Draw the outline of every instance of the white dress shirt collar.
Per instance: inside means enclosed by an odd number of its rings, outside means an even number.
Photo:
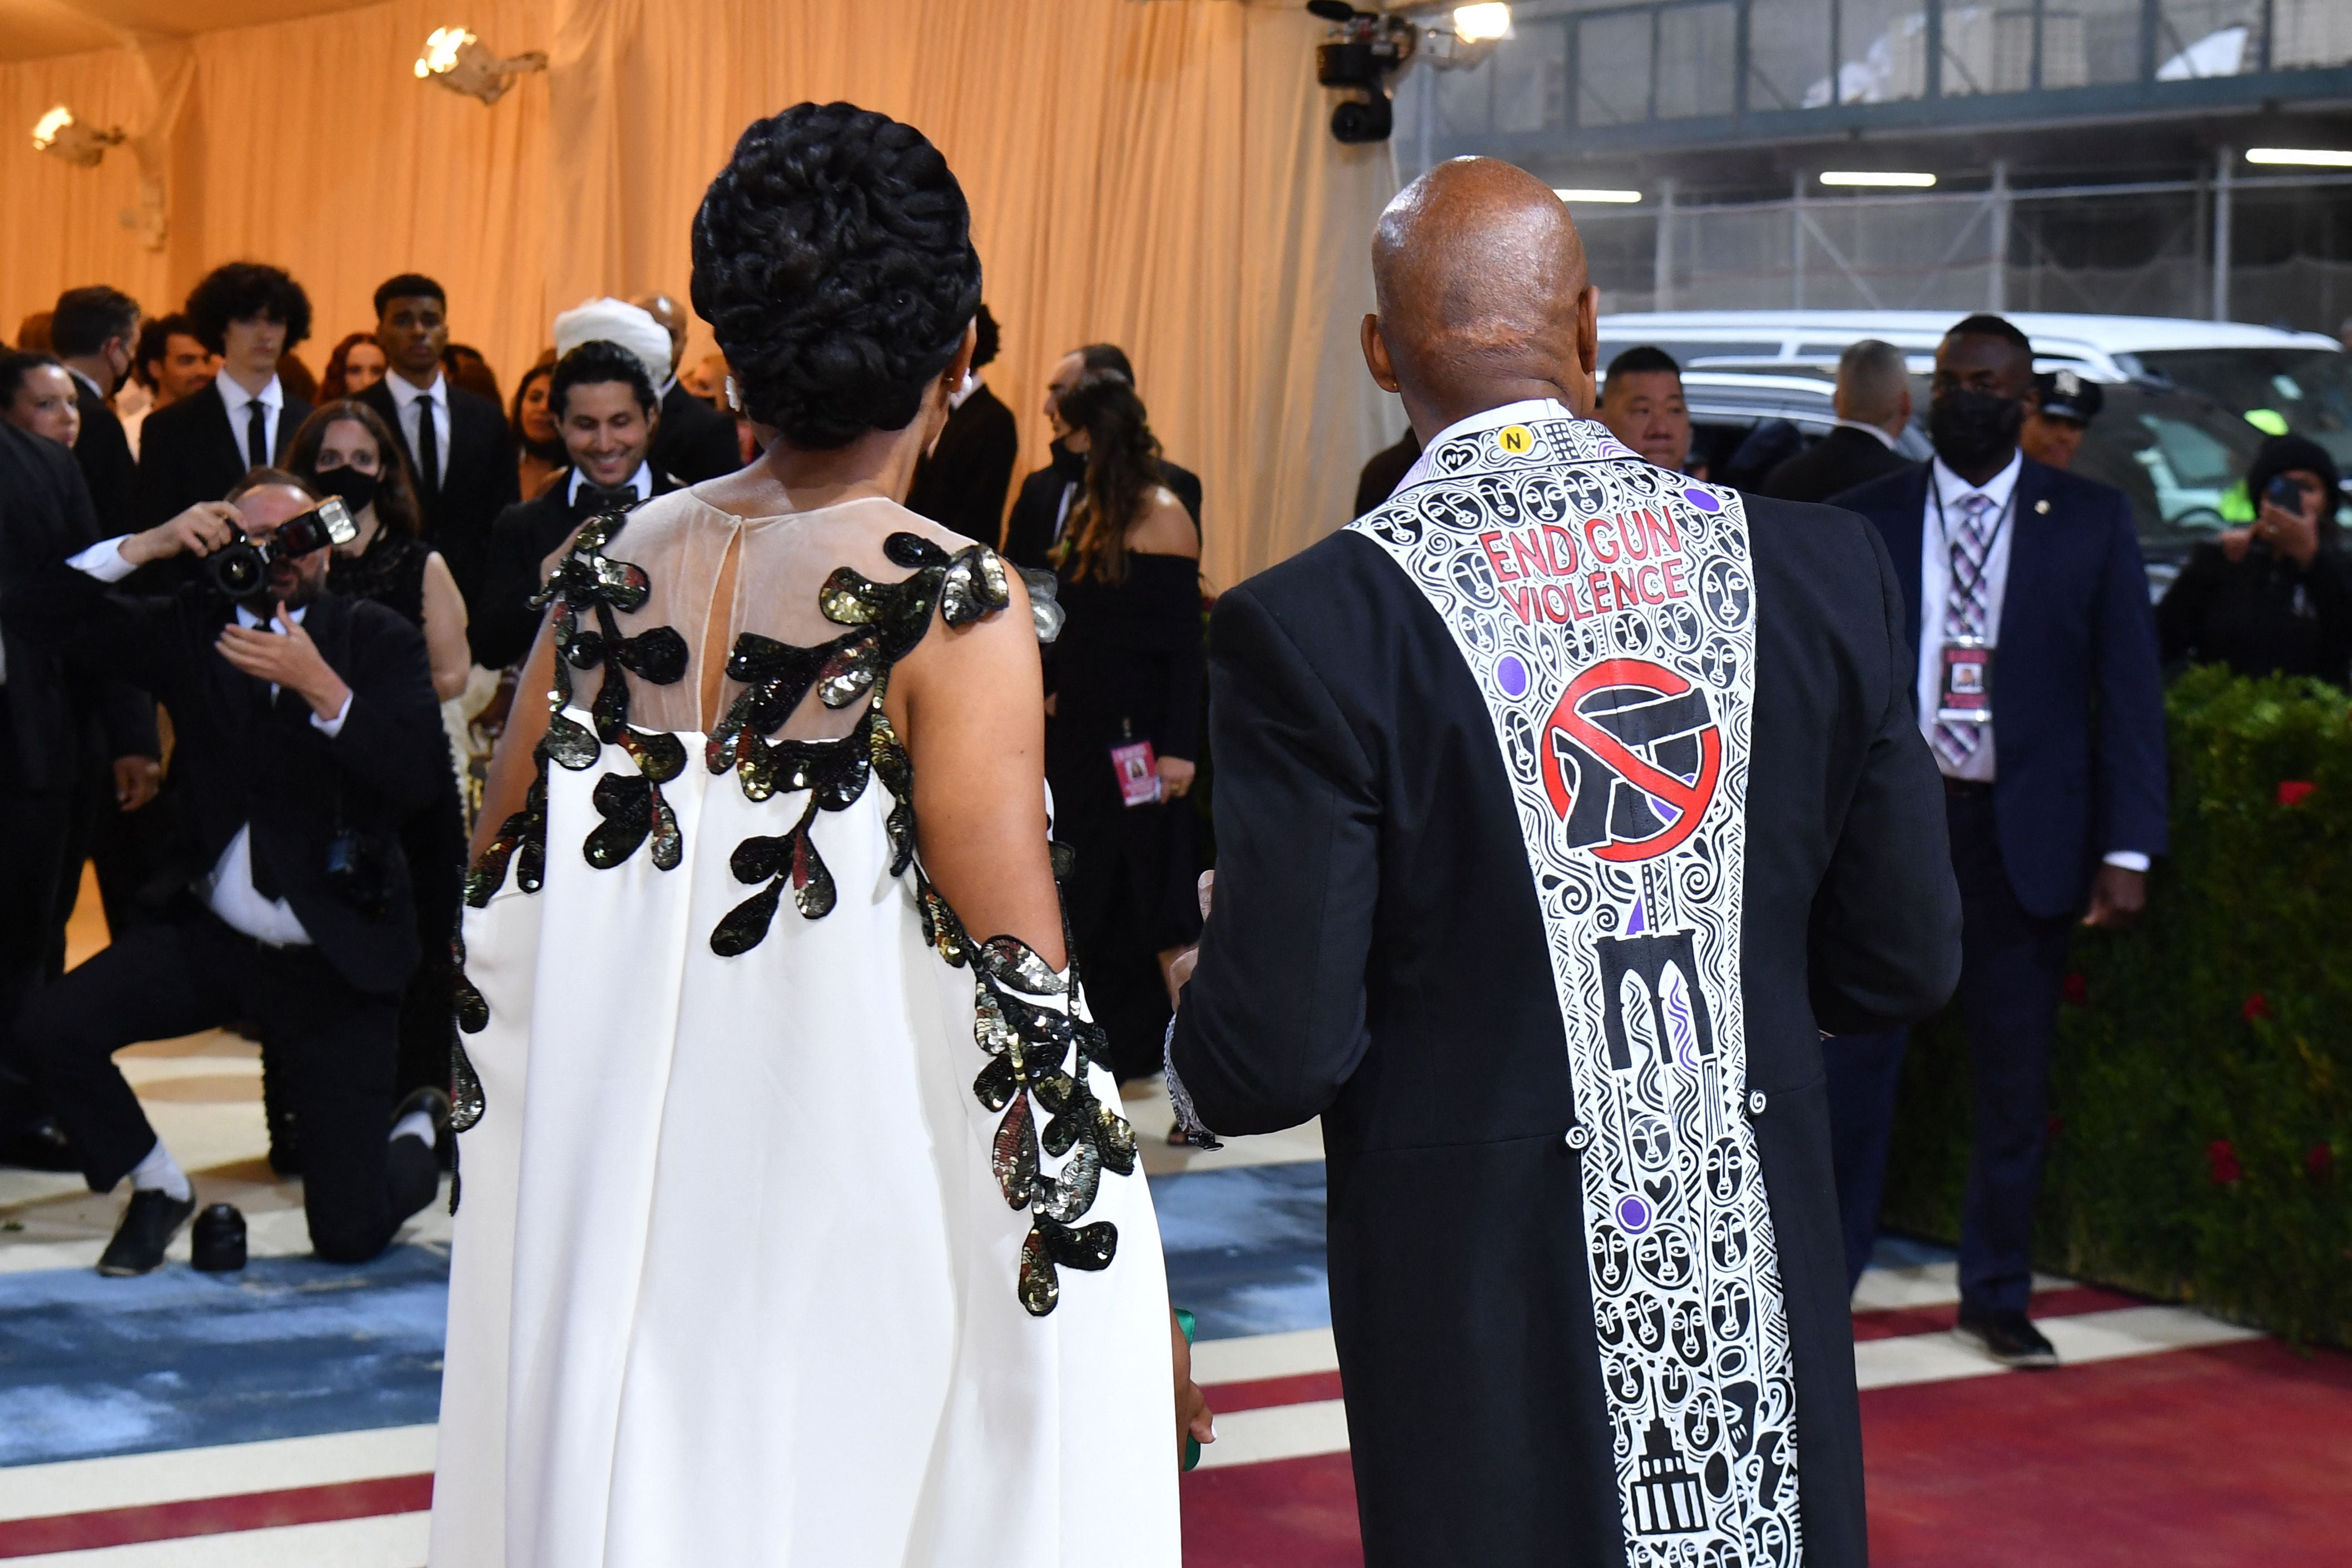
[[[419,399],[429,399],[437,405],[446,405],[446,374],[436,369],[436,377],[428,386],[421,388],[398,374],[387,374],[384,379],[398,409],[404,417],[412,405]]]
[[[643,461],[625,482],[635,493],[639,501],[649,500],[653,492],[653,478],[649,461]],[[566,491],[567,505],[576,505],[580,490],[584,484],[590,483],[583,472],[575,466],[572,470]]]
[[[242,422],[249,405],[257,401],[265,406],[273,419],[284,407],[284,395],[279,379],[275,374],[258,393],[250,393],[225,372],[216,375],[214,382],[236,426],[241,450],[245,434]]]
[[[1841,417],[1832,420],[1833,427],[1859,431],[1873,437],[1886,449],[1893,450],[1896,446],[1896,438],[1889,434],[1881,426],[1865,422]]]
[[[955,391],[950,394],[949,401],[951,413],[959,408],[984,384],[978,371],[968,371],[966,377]]]
[[[1931,460],[1931,472],[1937,496],[1948,514],[1956,511],[1968,496],[1982,494],[1992,503],[1994,516],[2008,508],[2021,471],[2022,453],[2014,451],[2007,466],[1981,485],[1971,484],[1950,470],[1939,456]]]

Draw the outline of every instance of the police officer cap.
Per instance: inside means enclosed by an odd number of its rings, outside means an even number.
[[[2039,393],[2039,408],[2042,416],[2070,420],[2086,425],[2100,413],[2105,398],[2099,384],[2069,369],[2038,374],[2034,380]]]

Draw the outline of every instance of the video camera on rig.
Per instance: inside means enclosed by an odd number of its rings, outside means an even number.
[[[215,589],[232,600],[246,601],[264,595],[268,591],[270,565],[281,559],[297,558],[332,545],[349,543],[357,537],[357,527],[343,500],[330,498],[310,511],[300,513],[261,539],[244,536],[209,556],[205,564]]]
[[[1411,60],[1418,41],[1418,29],[1403,17],[1360,11],[1342,0],[1308,0],[1307,8],[1312,14],[1332,24],[1327,41],[1318,47],[1317,58],[1318,81],[1322,87],[1363,94],[1342,100],[1335,107],[1330,124],[1335,140],[1350,145],[1388,140],[1393,129],[1393,110],[1386,79]]]

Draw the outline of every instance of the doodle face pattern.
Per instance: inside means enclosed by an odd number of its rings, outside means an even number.
[[[1801,1560],[1791,1351],[1752,1118],[1766,1107],[1747,1089],[1739,944],[1755,635],[1748,539],[1740,499],[1642,462],[1595,425],[1553,405],[1546,415],[1443,439],[1389,504],[1351,525],[1396,560],[1446,623],[1486,700],[1512,789],[1541,906],[1570,1058],[1578,1120],[1566,1140],[1582,1161],[1594,1332],[1612,1428],[1627,1558],[1632,1568],[1794,1568]]]

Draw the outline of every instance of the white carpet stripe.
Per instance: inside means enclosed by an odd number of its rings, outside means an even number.
[[[0,1520],[21,1520],[301,1488],[429,1472],[436,1459],[436,1426],[415,1426],[208,1447],[59,1462],[0,1468]]]
[[[1233,1413],[1216,1417],[1217,1442],[1204,1447],[1200,1468],[1221,1468],[1349,1451],[1349,1442],[1343,1401],[1328,1400]]]

